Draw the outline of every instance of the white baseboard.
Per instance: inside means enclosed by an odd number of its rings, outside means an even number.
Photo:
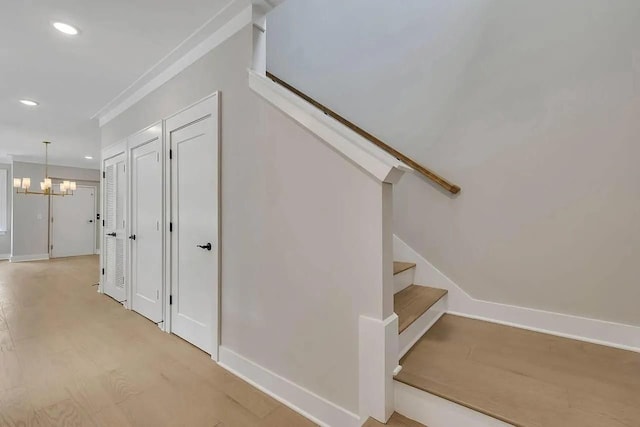
[[[504,422],[450,401],[431,394],[397,381],[395,381],[395,400],[396,412],[409,418],[431,427],[447,427],[454,426],[477,427],[507,427],[512,425]]]
[[[44,260],[48,260],[49,258],[49,254],[34,254],[30,255],[11,256],[9,261],[13,263],[17,262],[38,261]]]
[[[96,249],[94,253],[95,255],[99,255],[101,254],[101,250],[100,249]]]
[[[219,365],[285,405],[319,425],[325,427],[360,427],[363,423],[359,416],[343,408],[275,373],[251,361],[223,346],[219,347]]]
[[[11,256],[11,254],[0,254],[0,260],[9,260]]]
[[[415,281],[419,283],[448,290],[448,312],[457,315],[521,328],[549,334],[636,352],[640,352],[640,327],[535,309],[475,299],[471,296],[398,237],[394,235],[394,252],[395,258],[416,263]]]
[[[406,329],[399,335],[399,347],[400,349],[399,358],[402,358],[415,344],[440,318],[447,310],[447,295],[445,295],[417,319]]]

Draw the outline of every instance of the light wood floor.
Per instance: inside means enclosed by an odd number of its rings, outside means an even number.
[[[364,427],[382,427],[386,425],[388,427],[427,427],[422,424],[394,412],[391,417],[385,425],[371,418],[362,426]]]
[[[536,427],[640,427],[640,354],[495,324],[445,314],[401,361],[402,369],[396,379],[407,384],[503,420],[517,426]]]
[[[126,427],[199,426],[214,427],[259,426],[263,427],[300,426],[314,426],[310,422],[216,365],[209,356],[176,337],[162,332],[152,323],[96,291],[98,257],[79,257],[52,261],[11,264],[7,262],[0,263],[0,426],[103,426]]]

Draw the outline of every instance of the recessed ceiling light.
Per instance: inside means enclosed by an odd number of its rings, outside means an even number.
[[[32,100],[26,99],[21,99],[20,102],[25,105],[30,106],[37,106],[40,104],[37,102]]]
[[[83,157],[88,160],[92,160],[93,158],[93,156],[87,156],[89,155]]]
[[[68,35],[77,35],[79,31],[78,30],[78,29],[68,24],[59,22],[56,22],[52,24],[57,30]]]

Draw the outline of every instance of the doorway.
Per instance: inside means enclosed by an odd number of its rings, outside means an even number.
[[[51,254],[52,258],[88,255],[94,254],[96,246],[96,186],[79,186],[72,196],[56,197],[51,197]]]
[[[215,361],[218,357],[219,331],[219,259],[220,253],[219,230],[219,97],[217,93],[166,120],[165,126],[170,157],[170,263],[170,331],[210,354]]]

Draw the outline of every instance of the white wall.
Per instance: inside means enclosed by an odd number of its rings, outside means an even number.
[[[640,209],[640,170],[635,163],[640,156],[640,3],[633,0],[575,0],[524,2],[490,0],[445,2],[433,0],[406,0],[401,3],[378,0],[349,0],[327,6],[322,0],[289,0],[269,16],[268,67],[272,72],[462,187],[462,194],[453,200],[416,176],[405,175],[394,193],[395,233],[475,298],[636,325],[640,325],[639,288],[640,264],[635,259],[640,250],[640,227],[635,226]]]
[[[12,248],[11,253],[13,257],[20,257],[42,255],[48,254],[48,231],[49,206],[48,198],[43,196],[17,194],[13,191]],[[77,182],[97,185],[101,175],[98,170],[56,166],[50,165],[49,170],[49,176],[79,181]],[[32,189],[39,192],[39,184],[44,178],[45,165],[41,164],[20,162],[13,162],[13,178],[31,177]],[[95,193],[98,198],[100,193]]]
[[[467,64],[474,58],[477,46],[483,35],[488,6],[500,0],[460,0],[456,1],[424,0],[404,0],[400,3],[381,0],[349,0],[333,3],[330,8],[323,0],[289,0],[268,15],[267,69],[349,119],[409,155],[418,155],[421,147],[435,144],[452,111],[457,108],[455,96]],[[393,127],[382,124],[395,123]]]
[[[42,256],[48,253],[48,198],[40,196],[28,196],[19,194],[13,193],[12,234],[12,248],[11,252],[13,257],[26,256]],[[39,182],[44,179],[44,165],[32,163],[13,162],[13,178],[30,177],[33,189],[39,188]]]
[[[370,296],[374,283],[380,283],[382,191],[381,185],[249,90],[247,72],[251,62],[252,28],[248,26],[101,129],[104,148],[217,90],[221,91],[222,273],[221,342],[224,347],[349,411],[358,414],[358,314],[374,314],[376,308],[364,302],[380,299]]]

